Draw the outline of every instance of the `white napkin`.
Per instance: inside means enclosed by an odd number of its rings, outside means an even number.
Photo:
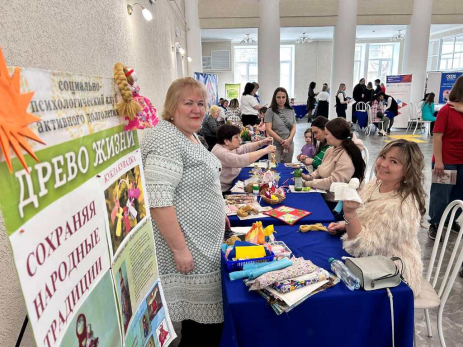
[[[361,204],[363,203],[357,191],[360,185],[359,178],[352,178],[349,183],[344,183],[336,182],[331,184],[330,191],[335,194],[334,200],[339,201],[353,201],[357,202]]]

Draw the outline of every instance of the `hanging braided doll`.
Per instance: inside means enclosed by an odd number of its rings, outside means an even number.
[[[116,106],[119,115],[125,117],[125,131],[128,131],[136,129],[142,129],[155,127],[158,123],[157,110],[154,108],[149,99],[139,94],[140,88],[136,83],[138,79],[136,72],[133,69],[123,65],[123,64],[119,62],[114,65],[114,77],[116,80],[122,99]]]

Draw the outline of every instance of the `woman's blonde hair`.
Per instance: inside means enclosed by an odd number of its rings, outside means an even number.
[[[403,165],[404,171],[404,176],[400,183],[397,193],[401,195],[403,201],[411,194],[415,199],[418,204],[419,211],[422,217],[426,214],[426,205],[425,200],[427,196],[424,189],[425,176],[423,171],[424,169],[424,157],[419,147],[416,143],[406,140],[400,139],[388,143],[381,151],[378,157],[384,155],[394,147],[398,149],[399,151],[398,161]]]
[[[190,91],[200,95],[204,98],[204,107],[206,111],[207,90],[204,85],[195,79],[190,77],[180,78],[174,81],[170,86],[167,92],[164,104],[164,108],[162,114],[162,118],[167,121],[172,122],[173,120],[173,116],[180,101],[182,94],[188,91]]]
[[[130,120],[134,119],[135,115],[142,110],[141,105],[132,98],[132,92],[130,88],[129,81],[127,75],[128,71],[128,67],[124,66],[121,62],[117,62],[114,67],[114,77],[121,95],[122,99],[116,104],[116,108],[120,116],[127,116]],[[133,79],[129,74],[130,81],[133,85]]]
[[[218,106],[214,105],[212,105],[209,110],[209,114],[212,114],[218,111],[220,112],[220,108]]]

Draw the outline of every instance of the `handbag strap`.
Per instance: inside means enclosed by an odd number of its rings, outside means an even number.
[[[292,127],[292,124],[288,123],[290,122],[288,121],[283,113],[279,111],[278,114],[279,117],[287,128],[291,131]]]
[[[394,323],[394,319],[393,300],[393,296],[390,290],[390,288],[386,288],[386,292],[387,291],[390,303],[391,319],[392,337],[392,347],[395,347],[395,343],[394,338],[395,334]]]
[[[390,274],[383,276],[377,278],[372,280],[371,285],[373,289],[374,287],[376,282],[394,277],[398,275],[400,275],[401,280],[403,280],[404,263],[403,262],[401,258],[397,257],[391,257],[393,258],[389,258],[393,261],[400,260],[400,261],[402,265],[402,269],[400,272],[399,270],[397,266],[396,265],[396,270],[394,274]]]

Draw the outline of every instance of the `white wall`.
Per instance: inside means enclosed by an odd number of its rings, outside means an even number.
[[[316,90],[320,91],[322,87],[323,83],[329,83],[331,78],[332,41],[316,41],[306,44],[295,44],[295,42],[281,42],[282,45],[290,44],[294,44],[295,50],[294,95],[296,103],[306,103],[308,90],[310,82],[315,81],[317,84]],[[216,42],[207,42],[203,41],[202,46],[203,56],[210,56],[212,50],[231,50],[231,71],[221,71],[205,70],[204,72],[218,74],[218,87],[219,97],[225,97],[225,83],[234,83],[234,54],[233,50],[234,44],[228,41]],[[365,39],[363,40],[358,40],[358,43],[390,43],[390,40],[382,39],[373,40]],[[400,48],[398,66],[398,73],[400,73],[402,68],[403,52],[403,42],[400,42]],[[350,96],[352,91],[347,91]]]
[[[147,22],[142,18],[140,6],[135,7],[132,16],[127,15],[127,0],[74,1],[44,0],[27,1],[23,0],[10,0],[1,4],[0,17],[0,43],[8,65],[67,71],[84,74],[107,76],[112,76],[114,64],[119,61],[134,68],[137,72],[142,94],[148,97],[157,109],[161,111],[165,94],[170,84],[177,76],[175,56],[171,49],[175,40],[175,27],[187,31],[174,3],[168,1],[156,1],[155,6],[150,6],[148,0],[141,0],[142,5],[151,10],[153,17],[152,22]],[[0,346],[14,346],[25,316],[25,310],[23,301],[5,232],[3,220],[0,215],[0,321]],[[21,346],[35,346],[29,327]],[[177,0],[180,8],[184,9],[184,0]],[[186,47],[185,38],[180,38],[181,46]],[[185,60],[183,67],[187,76],[187,66]]]
[[[219,97],[225,98],[226,95],[225,90],[225,83],[234,83],[234,68],[233,70],[234,62],[234,57],[233,46],[231,41],[212,42],[206,42],[202,41],[202,56],[211,56],[211,51],[220,50],[230,50],[230,71],[225,71],[203,70],[205,74],[206,73],[216,73],[218,76],[218,93]],[[244,88],[244,86],[241,87]]]

